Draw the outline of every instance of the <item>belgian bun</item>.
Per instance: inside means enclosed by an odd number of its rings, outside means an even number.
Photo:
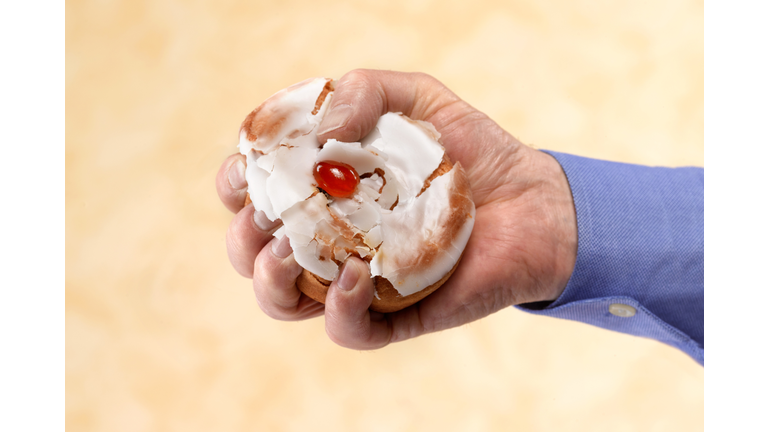
[[[475,211],[468,179],[460,164],[451,162],[439,141],[440,135],[430,123],[413,120],[399,113],[383,114],[372,132],[356,144],[330,140],[321,145],[316,137],[317,129],[333,96],[333,80],[315,77],[276,93],[247,116],[241,127],[239,147],[247,162],[246,173],[249,197],[257,211],[263,211],[270,220],[282,219],[283,226],[275,233],[276,237],[288,236],[296,261],[305,269],[297,281],[299,289],[313,299],[324,303],[330,281],[338,275],[339,268],[348,257],[355,256],[369,264],[376,292],[370,309],[381,312],[393,312],[414,304],[440,287],[456,269],[473,228]],[[343,195],[332,190],[312,172],[326,164],[340,164],[354,174],[356,181]]]

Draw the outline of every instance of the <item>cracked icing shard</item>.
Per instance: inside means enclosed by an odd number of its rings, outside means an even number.
[[[332,88],[331,80],[324,78],[309,79],[277,92],[247,116],[241,127],[239,149],[244,154],[252,148],[264,153],[272,151],[278,144],[286,138],[294,138],[308,134],[314,130],[322,118],[331,98],[325,97]],[[319,100],[321,107],[315,107]]]
[[[338,270],[338,266],[329,257],[322,260],[318,258],[319,253],[318,246],[327,246],[322,237],[317,236],[316,227],[321,221],[327,221],[332,218],[327,210],[327,200],[324,194],[319,193],[308,199],[296,204],[282,214],[282,219],[285,229],[285,235],[289,236],[289,241],[294,253],[294,257],[299,265],[311,272],[327,280],[333,280]]]
[[[248,185],[248,192],[253,203],[255,209],[263,211],[269,219],[273,221],[277,219],[270,200],[269,199],[266,188],[267,181],[270,176],[270,172],[260,167],[259,161],[268,157],[269,155],[262,156],[261,154],[254,151],[249,151],[246,155],[246,181]]]
[[[421,192],[425,181],[441,163],[444,153],[444,149],[438,142],[439,134],[430,123],[416,122],[400,114],[390,114],[381,117],[377,124],[376,129],[381,136],[369,145],[388,156],[387,164],[392,175],[398,182],[399,200],[403,202],[410,200]]]
[[[276,150],[273,171],[266,181],[267,194],[274,210],[275,214],[280,214],[294,205],[306,199],[317,191],[311,169],[307,170],[304,168],[314,166],[318,151],[317,148],[280,146]]]
[[[381,117],[373,131],[358,143],[347,143],[330,140],[322,147],[316,138],[317,128],[332,98],[333,81],[323,78],[308,80],[276,93],[248,116],[241,127],[239,150],[246,155],[248,191],[255,208],[264,212],[271,220],[282,219],[283,225],[274,236],[288,235],[296,260],[302,267],[323,279],[332,280],[337,276],[340,265],[352,254],[368,261],[373,274],[387,278],[403,297],[439,281],[458,261],[470,235],[474,221],[474,208],[466,176],[458,163],[449,171],[431,180],[428,188],[423,187],[443,161],[444,149],[438,142],[439,134],[431,124],[412,120],[398,113],[389,113]],[[354,193],[347,198],[333,198],[319,189],[313,176],[314,165],[322,161],[333,161],[348,164],[357,171],[361,179]]]

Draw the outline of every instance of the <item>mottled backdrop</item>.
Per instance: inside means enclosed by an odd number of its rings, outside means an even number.
[[[333,345],[325,335],[322,319],[296,323],[274,322],[259,311],[248,280],[238,276],[228,263],[224,241],[230,215],[218,202],[213,179],[221,161],[236,149],[238,127],[246,114],[273,92],[311,76],[337,77],[357,67],[429,72],[528,145],[599,158],[664,166],[703,165],[703,2],[686,0],[634,2],[575,0],[549,1],[290,1],[74,0],[66,2],[66,423],[68,431],[443,431],[694,431],[703,429],[703,369],[682,353],[657,342],[614,333],[582,324],[529,315],[510,308],[470,325],[370,352],[351,351]]]

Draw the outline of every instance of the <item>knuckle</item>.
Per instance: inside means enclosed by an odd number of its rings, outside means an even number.
[[[232,189],[229,183],[227,176],[228,171],[222,167],[222,168],[218,173],[216,177],[215,182],[217,194],[220,200],[226,205],[231,201]]]
[[[337,336],[335,332],[328,327],[326,325],[326,333],[330,340],[337,345],[344,347],[346,347],[346,344],[345,344],[343,339]]]
[[[245,252],[244,241],[243,240],[244,235],[242,226],[239,222],[238,218],[234,218],[227,231],[226,238],[226,242],[228,251],[234,255],[238,256],[244,252]]]
[[[278,309],[265,308],[267,309],[262,308],[266,315],[273,319],[280,321],[295,321],[295,317],[292,315]]]
[[[271,318],[282,321],[294,321],[300,318],[301,312],[298,307],[301,295],[295,285],[296,275],[276,264],[268,257],[261,257],[268,254],[259,254],[256,259],[253,276],[253,287],[257,302],[262,311]]]
[[[339,80],[339,84],[337,90],[343,100],[351,101],[353,102],[361,98],[364,99],[379,92],[380,86],[378,81],[373,71],[361,69],[357,69],[347,73]]]
[[[218,187],[222,189],[232,189],[228,179],[229,173],[235,163],[239,160],[245,161],[241,154],[237,153],[229,156],[224,160],[219,169],[216,176],[216,182]]]
[[[444,85],[437,79],[431,75],[423,72],[414,72],[410,75],[413,80],[432,87],[444,87]]]
[[[268,298],[265,298],[265,293],[268,292],[269,286],[264,287],[259,285],[257,282],[254,282],[254,290],[257,303],[260,309],[270,318],[281,321],[289,321],[293,320],[293,315],[288,311],[276,304]]]
[[[272,287],[276,286],[277,282],[274,272],[274,266],[266,261],[271,261],[271,253],[258,253],[256,257],[254,265],[254,286],[260,288],[260,292],[266,293]]]
[[[354,348],[354,341],[350,341],[346,333],[342,331],[338,331],[338,321],[333,319],[333,317],[329,315],[327,308],[326,310],[326,333],[330,340],[337,345],[347,348]]]
[[[226,237],[227,252],[230,262],[234,269],[242,276],[248,278],[253,277],[252,267],[243,264],[243,258],[247,253],[244,249],[242,243],[238,241],[236,236],[231,235],[229,230]]]
[[[371,79],[371,71],[366,69],[355,69],[348,72],[341,77],[339,81],[346,84],[351,83],[369,83]]]
[[[369,350],[379,348],[372,333],[368,327],[362,323],[357,323],[343,322],[330,318],[326,308],[326,333],[331,341],[340,346],[345,348],[359,350]]]
[[[260,296],[259,291],[255,289],[255,294],[257,304],[264,314],[265,314],[271,318],[276,319],[278,318],[274,315],[272,308],[268,307]]]
[[[340,346],[348,349],[363,350],[367,349],[364,343],[360,340],[345,333],[341,335],[327,329],[326,328],[326,333],[331,341],[336,344]]]
[[[340,346],[347,348],[355,348],[356,344],[355,342],[350,336],[347,320],[341,316],[338,306],[329,301],[326,305],[326,314],[325,312],[326,322],[325,329],[327,335],[332,342]]]
[[[411,75],[413,79],[421,81],[436,81],[436,79],[430,75],[424,72],[418,71],[416,72],[412,72]]]

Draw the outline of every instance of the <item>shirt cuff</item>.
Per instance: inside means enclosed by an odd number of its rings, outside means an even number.
[[[519,309],[530,313],[578,321],[615,331],[658,340],[682,350],[703,366],[703,170],[699,168],[662,168],[603,161],[554,152],[546,151],[560,163],[570,184],[576,210],[579,240],[577,258],[573,273],[563,293],[554,302],[541,302],[518,305]]]

